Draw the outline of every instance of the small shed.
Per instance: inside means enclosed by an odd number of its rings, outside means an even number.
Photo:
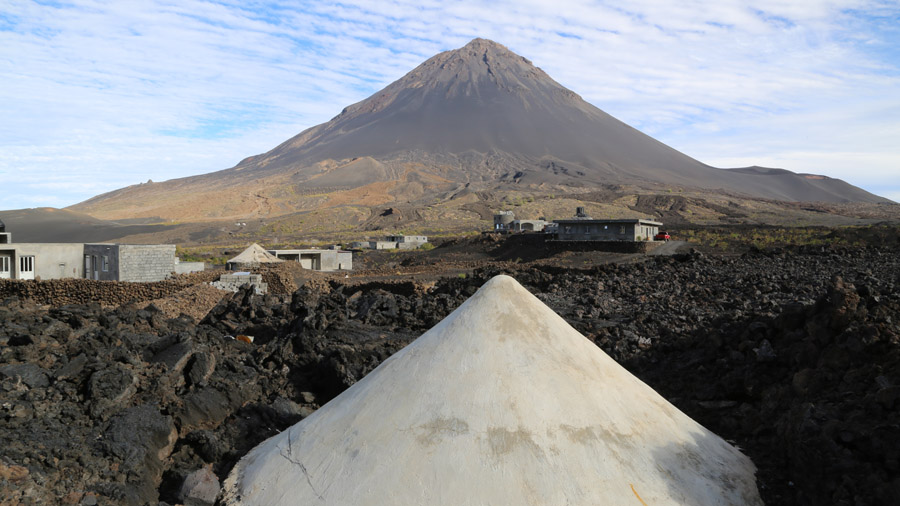
[[[256,243],[254,243],[238,255],[226,262],[226,270],[240,270],[259,266],[260,264],[277,263],[283,261],[270,253]]]

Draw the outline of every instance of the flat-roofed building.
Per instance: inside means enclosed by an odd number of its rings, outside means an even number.
[[[300,263],[302,267],[312,270],[323,271],[352,270],[352,252],[335,249],[280,249],[278,250],[269,250],[267,252],[280,260],[287,261],[295,261]]]
[[[653,240],[663,223],[645,219],[620,219],[598,220],[587,218],[573,218],[562,220],[554,220],[557,226],[557,240],[564,241],[638,241]]]

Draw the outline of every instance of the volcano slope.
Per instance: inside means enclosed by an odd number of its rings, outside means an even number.
[[[448,278],[427,286],[407,281],[374,283],[315,280],[288,296],[257,296],[245,291],[226,298],[200,322],[187,317],[167,318],[155,308],[125,307],[109,310],[91,304],[49,307],[13,298],[3,302],[0,313],[0,503],[134,504],[183,502],[185,477],[209,466],[220,481],[251,448],[302,419],[375,368],[382,361],[449,314],[499,270],[485,268],[466,278]],[[684,255],[581,269],[563,269],[547,265],[505,270],[572,326],[692,418],[742,449],[757,464],[760,493],[766,504],[809,505],[892,504],[900,491],[900,415],[900,261],[894,244],[876,247],[804,247],[750,252],[741,256]],[[225,337],[238,334],[255,335],[254,345]]]
[[[728,170],[711,167],[646,135],[607,114],[557,82],[525,58],[492,41],[477,38],[464,47],[435,55],[395,82],[362,101],[349,106],[330,121],[305,130],[266,153],[248,157],[233,168],[199,176],[135,185],[95,197],[70,208],[104,220],[159,217],[167,221],[200,221],[266,219],[292,214],[337,209],[341,225],[357,227],[386,208],[409,206],[419,211],[449,200],[467,198],[474,204],[489,199],[484,192],[518,193],[525,192],[561,193],[580,192],[612,184],[628,186],[633,191],[649,188],[656,192],[689,189],[738,198],[762,198],[780,201],[879,202],[888,201],[837,179],[757,167]]]

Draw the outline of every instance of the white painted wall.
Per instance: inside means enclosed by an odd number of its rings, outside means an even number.
[[[13,279],[21,279],[19,271],[19,258],[25,256],[34,256],[34,277],[46,280],[63,278],[82,277],[84,272],[83,263],[83,244],[79,243],[17,243],[8,245],[16,251],[15,270],[13,274]]]

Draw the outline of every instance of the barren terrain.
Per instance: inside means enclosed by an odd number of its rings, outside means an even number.
[[[253,445],[298,421],[354,383],[392,353],[441,320],[495,273],[510,273],[594,343],[700,423],[743,449],[757,463],[760,491],[767,504],[890,504],[900,491],[900,429],[900,262],[896,227],[887,228],[822,231],[828,242],[758,248],[749,241],[734,240],[730,249],[673,245],[671,255],[650,256],[592,251],[511,248],[499,237],[459,239],[427,252],[377,253],[360,260],[361,269],[350,277],[291,271],[268,272],[277,293],[259,297],[247,291],[224,295],[219,303],[206,298],[206,288],[172,288],[171,295],[106,306],[97,303],[58,305],[53,301],[7,297],[0,309],[0,503],[151,504],[184,502],[186,476],[208,467],[220,480]],[[252,345],[232,338],[240,335],[255,336]]]
[[[880,207],[891,202],[836,178],[761,167],[722,169],[709,166],[621,122],[567,89],[525,58],[492,41],[477,38],[462,48],[437,54],[369,98],[348,106],[330,121],[307,129],[265,153],[247,157],[232,168],[198,176],[137,184],[99,195],[67,209],[102,220],[147,220],[162,226],[152,237],[133,230],[127,240],[144,243],[167,229],[168,241],[181,243],[220,242],[242,234],[263,234],[273,237],[338,237],[353,232],[404,230],[438,235],[485,229],[492,211],[515,208],[522,218],[568,218],[576,205],[588,205],[595,217],[657,217],[669,222],[845,225],[900,212]]]

